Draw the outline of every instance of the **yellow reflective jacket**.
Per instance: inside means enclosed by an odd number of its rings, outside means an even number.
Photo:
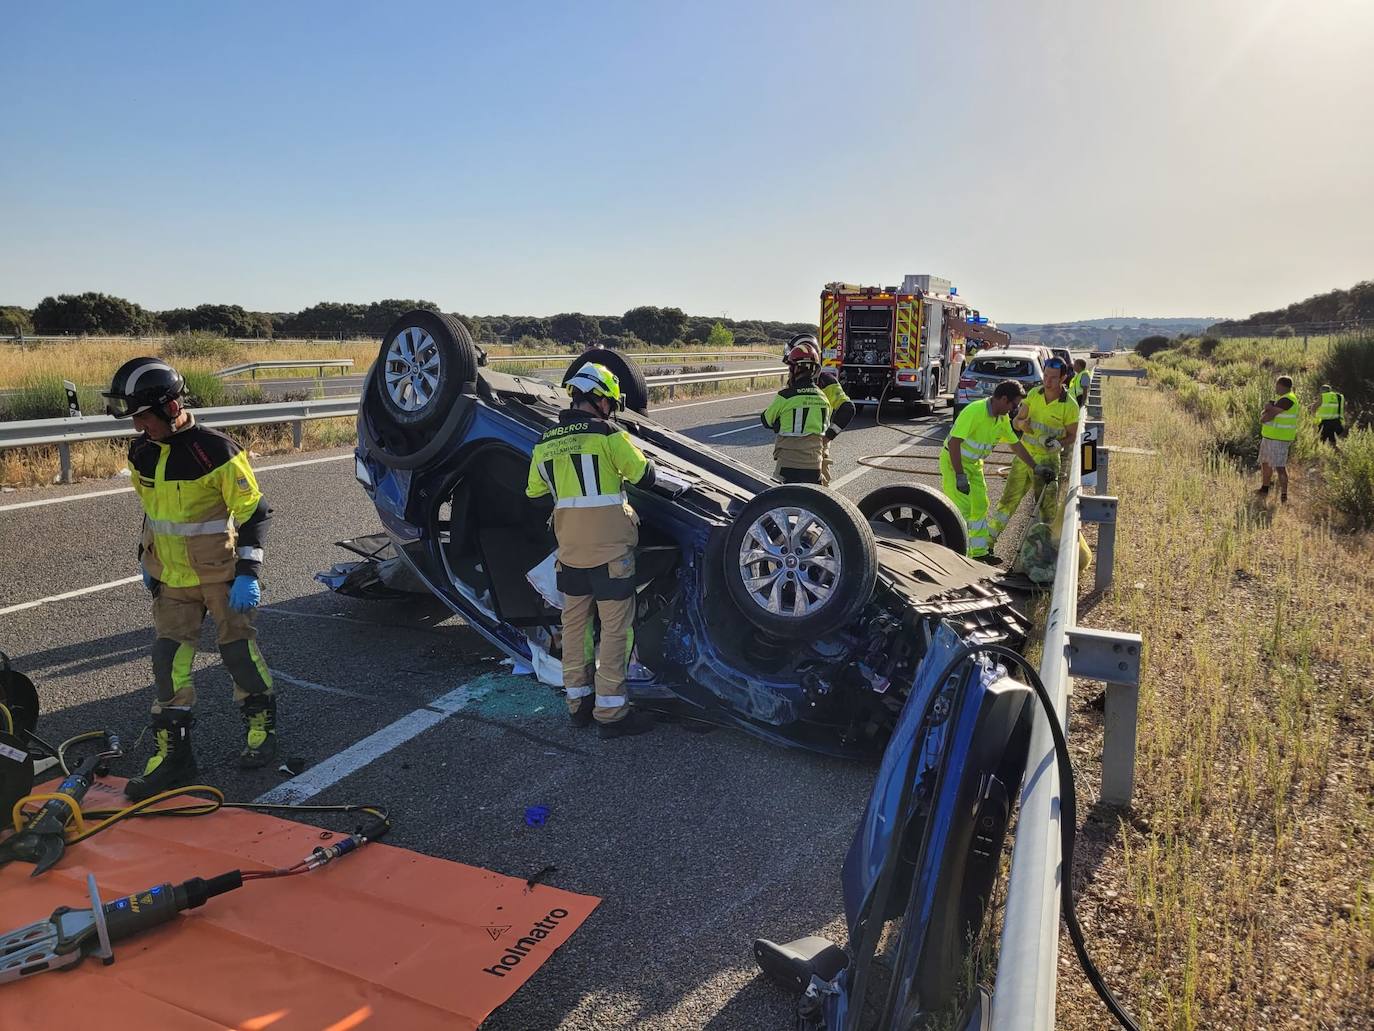
[[[638,543],[637,520],[624,492],[624,481],[648,488],[656,478],[653,465],[623,429],[591,414],[567,409],[560,414],[559,424],[545,432],[533,450],[526,484],[526,496],[535,499],[551,495],[554,501],[553,527],[559,546],[558,561],[573,568],[592,568],[622,557]]]
[[[238,574],[259,576],[264,555],[263,546],[271,516],[245,452],[235,441],[219,431],[199,426],[192,420],[163,443],[142,435],[132,442],[128,455],[132,483],[145,513],[139,552],[140,563],[153,578],[174,588],[230,581]]]

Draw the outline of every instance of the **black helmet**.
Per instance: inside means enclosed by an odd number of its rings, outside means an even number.
[[[138,357],[127,362],[118,369],[113,378],[110,389],[101,394],[106,400],[106,411],[117,418],[125,418],[153,409],[161,409],[166,403],[181,396],[185,388],[184,379],[176,370],[158,358]]]

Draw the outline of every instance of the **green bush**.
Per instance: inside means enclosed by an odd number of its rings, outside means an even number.
[[[1347,529],[1358,532],[1374,529],[1374,430],[1356,428],[1343,440],[1338,452],[1331,452],[1329,448],[1323,458],[1323,476],[1318,490],[1320,499],[1330,511],[1334,523]]]
[[[229,388],[224,381],[211,372],[200,370],[190,370],[183,373],[186,384],[186,402],[193,407],[214,407],[228,404],[230,400]]]
[[[1144,338],[1137,342],[1134,349],[1136,353],[1145,358],[1149,358],[1161,351],[1175,346],[1175,341],[1163,336],[1156,335]]]
[[[194,332],[176,335],[162,346],[161,353],[165,359],[190,359],[231,364],[242,354],[242,349],[232,340],[209,333]]]
[[[1222,342],[1218,337],[1207,336],[1202,338],[1198,343],[1198,350],[1200,355],[1204,357],[1211,357]]]
[[[1347,424],[1368,426],[1374,423],[1374,334],[1367,333],[1360,336],[1338,340],[1327,351],[1312,380],[1314,392],[1325,382],[1346,396]]]
[[[61,418],[68,414],[68,405],[64,386],[60,375],[28,377],[21,382],[15,393],[4,400],[6,418],[12,420],[23,420]]]

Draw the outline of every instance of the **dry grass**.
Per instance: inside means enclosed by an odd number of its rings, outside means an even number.
[[[60,466],[56,447],[13,449],[0,451],[0,486],[15,488],[44,485],[56,482]],[[106,479],[116,476],[126,465],[128,441],[114,440],[71,445],[74,479]],[[253,454],[266,455],[294,452],[291,424],[285,423],[276,425],[257,425],[225,430]],[[356,426],[353,417],[308,420],[304,425],[302,450],[314,450],[353,445],[356,441]]]
[[[1105,402],[1112,443],[1157,449],[1157,456],[1121,456],[1113,465],[1113,491],[1122,499],[1115,586],[1106,597],[1083,607],[1085,624],[1143,630],[1145,646],[1139,707],[1136,807],[1127,815],[1092,807],[1101,751],[1101,716],[1087,704],[1094,691],[1080,684],[1071,717],[1085,824],[1075,880],[1091,950],[1122,999],[1149,1028],[1374,1028],[1374,758],[1369,727],[1374,691],[1367,677],[1374,619],[1374,549],[1368,536],[1337,536],[1306,508],[1301,470],[1295,469],[1292,506],[1263,505],[1252,492],[1256,479],[1216,452],[1191,416],[1160,391],[1109,381]],[[1067,940],[1061,942],[1060,1027],[1102,1029],[1109,1020],[1073,963]]]
[[[11,343],[0,343],[0,389],[15,387],[30,378],[56,375],[83,385],[104,385],[117,367],[131,358],[148,354],[160,355],[173,338],[77,337],[69,340],[46,342],[21,348]],[[180,371],[215,371],[231,364],[274,359],[324,359],[353,358],[355,375],[365,372],[376,356],[377,341],[349,341],[279,340],[248,344],[233,344],[225,360],[175,359]],[[272,378],[299,376],[314,378],[315,369],[272,372]]]

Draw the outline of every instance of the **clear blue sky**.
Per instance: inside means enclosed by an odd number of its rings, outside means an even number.
[[[824,281],[893,282],[914,271],[950,276],[970,300],[1003,322],[1105,316],[1243,314],[1374,276],[1373,4],[1362,0],[1243,0],[765,3],[47,3],[0,0],[5,39],[0,64],[0,302],[33,305],[45,294],[101,289],[157,309],[213,301],[289,311],[317,301],[421,296],[463,313],[617,313],[644,302],[743,318],[813,319]]]

